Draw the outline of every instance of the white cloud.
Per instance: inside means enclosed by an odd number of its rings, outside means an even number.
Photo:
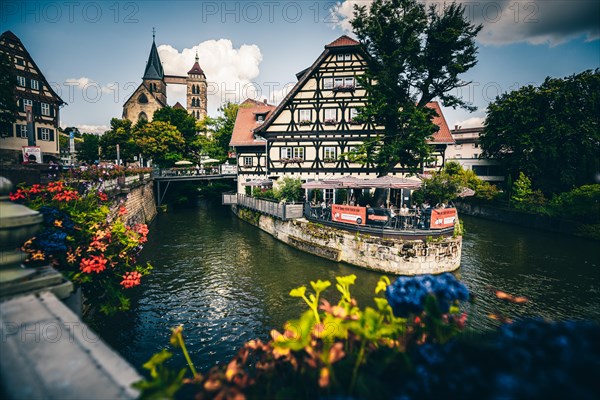
[[[552,46],[567,42],[577,37],[585,36],[587,41],[600,40],[600,2],[596,0],[583,0],[575,2],[568,0],[556,0],[552,1],[538,0],[523,1],[505,0],[481,0],[479,1],[462,1],[466,16],[468,20],[476,24],[483,24],[483,28],[477,38],[480,43],[491,45],[504,45],[514,43],[524,42],[535,45],[548,44]],[[353,17],[354,4],[369,6],[372,0],[347,0],[336,4],[334,12],[336,19],[335,25],[347,32],[352,32],[350,21]],[[425,0],[426,4],[443,5],[438,1]]]
[[[82,134],[83,133],[89,133],[98,134],[100,135],[109,130],[110,130],[110,127],[106,125],[92,125],[82,124],[80,125],[76,125],[76,126]]]
[[[230,40],[226,39],[204,41],[191,48],[185,48],[181,52],[169,45],[160,45],[158,49],[163,66],[166,75],[172,75],[187,76],[187,72],[191,69],[195,61],[196,50],[198,53],[199,63],[206,75],[208,86],[208,101],[210,109],[215,109],[221,104],[226,101],[240,102],[249,97],[255,98],[258,92],[253,81],[260,73],[259,66],[263,58],[258,46],[245,44],[236,49]],[[185,106],[186,96],[186,87],[182,85],[168,85],[168,98],[171,105],[178,101]]]
[[[479,127],[483,126],[484,120],[485,122],[485,117],[473,117],[460,121],[456,121],[452,128],[457,125],[462,128],[472,128]]]

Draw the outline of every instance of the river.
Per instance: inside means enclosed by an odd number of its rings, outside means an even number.
[[[152,224],[148,242],[142,253],[142,262],[149,261],[154,267],[152,274],[144,278],[142,286],[134,288],[131,311],[103,320],[97,328],[102,337],[138,369],[154,353],[167,346],[171,327],[183,324],[187,346],[197,367],[205,371],[217,362],[228,360],[245,341],[255,338],[268,339],[268,332],[274,328],[280,329],[286,320],[297,317],[305,308],[299,299],[288,297],[291,289],[317,279],[328,279],[334,282],[336,276],[354,273],[358,278],[352,292],[362,306],[371,304],[375,285],[381,274],[305,254],[282,243],[269,235],[235,217],[228,208],[201,200],[196,207],[174,210],[159,215]],[[461,267],[456,273],[475,297],[474,303],[467,306],[470,327],[479,331],[493,328],[499,324],[487,316],[492,313],[499,313],[514,318],[535,314],[549,319],[600,319],[600,262],[596,242],[532,230],[464,216],[465,232]],[[492,288],[527,297],[530,301],[524,305],[506,304],[494,298]],[[326,297],[337,300],[333,286]],[[173,361],[183,367],[183,359],[178,355]]]

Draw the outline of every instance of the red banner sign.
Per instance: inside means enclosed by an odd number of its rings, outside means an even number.
[[[455,208],[447,208],[445,209],[432,209],[431,216],[430,225],[430,229],[441,229],[451,227],[453,227],[457,217],[457,212]]]
[[[336,222],[340,222],[359,225],[365,225],[366,221],[366,208],[354,206],[340,205],[332,204],[332,220]]]

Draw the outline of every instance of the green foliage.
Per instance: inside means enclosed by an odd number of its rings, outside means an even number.
[[[77,154],[77,160],[81,162],[85,162],[89,164],[93,164],[99,157],[98,151],[100,143],[100,136],[93,134],[83,133],[83,141],[79,145],[76,152]]]
[[[12,135],[13,126],[12,125],[15,121],[19,111],[16,99],[16,76],[13,65],[8,55],[4,52],[0,52],[0,134]]]
[[[138,265],[135,260],[147,240],[148,228],[145,224],[128,225],[125,220],[127,210],[123,207],[112,211],[109,207],[108,196],[104,193],[93,191],[82,194],[60,181],[50,183],[46,186],[34,185],[30,188],[22,187],[15,193],[10,195],[11,200],[21,202],[44,215],[44,223],[42,231],[25,243],[23,249],[27,254],[26,264],[35,267],[52,263],[68,279],[82,287],[83,293],[89,305],[105,314],[110,314],[129,309],[129,297],[126,290],[141,284],[141,278],[152,270],[150,265]]]
[[[549,205],[552,212],[555,216],[587,223],[591,224],[600,223],[600,184],[586,185],[574,189],[568,192],[563,193],[553,198]]]
[[[185,145],[185,141],[182,135],[176,127],[166,122],[158,121],[154,121],[147,124],[136,133],[135,138],[135,143],[139,148],[142,155],[147,158],[152,158],[156,164],[162,167],[172,166],[177,161],[181,160]]]
[[[143,380],[135,383],[133,387],[141,391],[142,394],[141,399],[174,399],[176,392],[184,385],[183,381],[186,371],[185,367],[177,372],[171,371],[163,364],[172,357],[172,354],[164,348],[161,352],[154,354],[150,360],[143,365],[143,368],[150,371],[151,380]]]
[[[197,123],[197,130],[202,133],[197,138],[197,145],[203,153],[222,162],[228,158],[229,145],[239,107],[240,106],[234,103],[228,102],[219,108],[220,116],[216,118],[206,117]]]
[[[176,128],[182,134],[184,141],[183,155],[186,157],[198,151],[196,147],[197,141],[196,132],[196,119],[184,109],[170,107],[169,105],[156,111],[153,116],[153,121],[160,121],[168,123]]]
[[[296,179],[285,176],[282,181],[277,188],[275,196],[278,200],[282,200],[288,202],[300,202],[303,197],[302,181],[300,179]]]
[[[514,183],[512,189],[511,204],[516,208],[522,209],[526,209],[530,203],[531,198],[533,195],[533,191],[531,187],[531,181],[523,172],[519,172],[519,177]]]
[[[474,38],[482,27],[470,24],[462,6],[453,3],[440,9],[434,5],[428,8],[414,0],[374,0],[370,6],[355,6],[354,18],[351,22],[353,29],[369,56],[366,60],[368,65],[366,73],[357,79],[367,91],[368,99],[356,120],[370,122],[385,127],[385,134],[368,140],[348,155],[351,160],[363,163],[375,163],[380,175],[384,175],[399,164],[416,171],[429,155],[431,146],[426,142],[439,128],[431,121],[436,112],[426,105],[437,97],[447,106],[470,108],[460,97],[453,95],[455,89],[467,84],[459,79],[459,75],[467,71],[476,64],[476,48]]]
[[[110,123],[111,129],[103,134],[100,139],[100,143],[102,159],[107,160],[117,160],[117,151],[116,147],[119,143],[120,153],[120,157],[123,163],[129,163],[133,161],[135,156],[139,155],[139,149],[134,140],[132,124],[130,120],[113,118]]]
[[[547,195],[566,191],[576,186],[594,183],[595,176],[600,170],[600,162],[598,156],[600,152],[600,112],[600,70],[587,71],[561,79],[547,77],[540,87],[526,86],[512,92],[503,94],[488,106],[484,130],[480,138],[484,156],[496,158],[514,177],[521,171],[532,180],[532,189],[540,189]]]

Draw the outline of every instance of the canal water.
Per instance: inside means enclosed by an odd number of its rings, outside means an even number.
[[[148,242],[142,254],[142,262],[149,261],[154,267],[152,274],[144,278],[141,286],[134,289],[131,311],[105,320],[97,328],[102,337],[138,369],[154,353],[168,346],[170,328],[182,324],[187,345],[195,363],[203,372],[219,361],[226,362],[245,341],[255,338],[267,340],[270,329],[280,329],[286,320],[297,317],[305,308],[300,299],[288,297],[291,289],[317,279],[335,280],[335,276],[356,273],[358,280],[352,291],[361,306],[372,305],[373,290],[381,274],[326,260],[295,250],[254,227],[236,218],[227,208],[214,203],[200,201],[196,207],[172,210],[158,216],[152,224]],[[576,319],[592,319],[600,321],[600,262],[597,243],[464,216],[466,232],[463,243],[462,264],[456,274],[475,296],[475,302],[468,306],[470,327],[478,331],[492,329],[499,324],[488,315],[499,313],[511,318],[536,315],[555,320]],[[524,305],[505,304],[493,297],[494,288],[529,298],[530,302]],[[330,287],[328,298],[337,301],[336,290]],[[184,360],[178,355],[173,362],[183,367]]]

